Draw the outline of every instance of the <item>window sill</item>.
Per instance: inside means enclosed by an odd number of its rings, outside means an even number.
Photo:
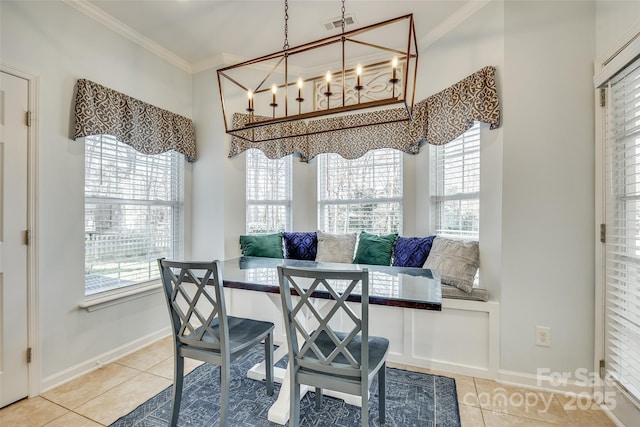
[[[79,304],[79,308],[84,309],[89,312],[91,312],[116,305],[150,295],[162,292],[162,286],[161,282],[152,282],[117,290],[104,292],[99,294],[86,297],[84,301]]]

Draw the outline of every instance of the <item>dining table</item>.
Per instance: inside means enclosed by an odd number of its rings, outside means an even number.
[[[367,269],[369,273],[369,306],[376,305],[399,307],[410,309],[441,311],[442,307],[441,282],[439,271],[421,268],[378,265],[323,262],[303,260],[243,256],[222,261],[222,272],[223,284],[225,288],[265,293],[281,314],[282,312],[279,278],[277,267],[280,265],[299,268],[331,270],[358,270]],[[268,420],[277,424],[285,425],[289,419],[290,391],[288,378],[289,370],[288,365],[286,369],[274,367],[274,379],[282,384],[276,401],[269,410]],[[318,312],[327,312],[331,306],[329,293],[319,289],[313,292],[312,296],[318,303]],[[361,406],[361,397],[325,390],[325,395],[337,397],[350,404]],[[265,380],[265,361],[250,368],[247,375],[250,379]],[[274,354],[274,365],[288,354],[288,345],[280,345]],[[356,292],[346,300],[356,304],[361,302],[360,294]],[[301,399],[310,388],[303,386],[300,393]],[[291,289],[292,295],[296,292]]]

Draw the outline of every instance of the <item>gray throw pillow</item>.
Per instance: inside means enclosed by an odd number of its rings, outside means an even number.
[[[326,233],[318,230],[317,233],[317,242],[318,240],[316,259],[317,262],[329,262],[352,263],[354,254],[357,236],[357,233],[339,234]]]
[[[428,257],[423,266],[425,268],[440,271],[442,283],[454,286],[468,293],[472,291],[474,278],[479,266],[479,245],[477,241],[472,241],[440,237],[436,237]]]

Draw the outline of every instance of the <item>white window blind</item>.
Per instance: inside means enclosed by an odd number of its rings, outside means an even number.
[[[291,177],[292,155],[279,159],[268,159],[261,150],[253,149],[246,151],[246,233],[253,234],[279,232],[290,230],[291,218]]]
[[[640,402],[640,59],[625,69],[610,82],[607,117],[606,162],[606,237],[605,254],[606,258],[605,333],[605,366],[608,373],[619,385]]]
[[[161,257],[178,258],[182,255],[183,213],[183,180],[184,156],[173,151],[157,155],[145,155],[107,135],[85,137],[85,294],[89,295],[104,291],[153,280],[159,278],[157,259]]]
[[[436,234],[478,239],[479,229],[480,154],[480,127],[477,121],[473,127],[455,140],[443,145],[432,147],[431,166],[433,183],[431,197],[435,215],[434,228]]]
[[[319,156],[318,169],[318,192],[319,228],[325,232],[341,233],[363,231],[379,234],[390,233],[401,233],[402,228],[403,165],[401,152],[391,149],[380,149],[372,151],[357,159],[347,160],[336,154],[324,154]]]

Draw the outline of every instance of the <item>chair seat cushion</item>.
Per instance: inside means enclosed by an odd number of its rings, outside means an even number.
[[[368,342],[369,348],[368,373],[374,372],[386,358],[389,347],[389,340],[383,337],[369,336]],[[321,351],[323,355],[328,356],[337,347],[326,331],[322,331],[315,342]],[[353,357],[360,363],[362,358],[361,349],[361,335],[358,335],[349,342],[346,347]],[[310,348],[305,354],[303,358],[305,362],[317,363],[320,368],[320,362],[314,352]],[[350,365],[349,362],[342,352],[333,359],[332,364]],[[336,336],[342,341],[347,337],[348,333],[335,332]],[[301,367],[300,370],[317,371],[325,371],[322,369],[315,370],[309,367]]]
[[[254,345],[256,341],[261,341],[268,332],[274,329],[274,324],[270,322],[260,321],[257,320],[228,316],[230,346],[230,350],[232,353],[242,348]]]
[[[228,316],[229,334],[229,350],[232,354],[243,349],[254,345],[261,340],[274,328],[274,324],[270,322],[261,321],[250,319]],[[208,331],[204,333],[201,341],[191,340],[191,339],[182,342],[192,347],[209,348],[215,347],[219,350],[218,339],[213,337]],[[218,317],[211,323],[211,327],[217,336],[219,332]],[[194,335],[198,336],[203,327],[198,327]]]

